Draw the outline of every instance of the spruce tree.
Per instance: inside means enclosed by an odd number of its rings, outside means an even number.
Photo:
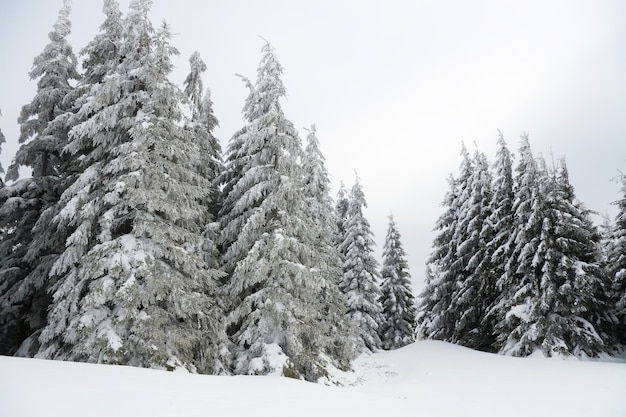
[[[339,188],[335,205],[335,210],[337,218],[337,228],[336,245],[339,246],[343,240],[345,236],[345,222],[346,222],[349,204],[348,193],[342,180]]]
[[[457,292],[459,281],[464,279],[467,272],[465,265],[467,258],[459,258],[458,254],[462,248],[463,241],[467,236],[464,229],[459,225],[463,217],[462,209],[471,194],[471,179],[474,174],[474,164],[464,145],[461,153],[462,159],[458,179],[451,176],[449,180],[450,188],[444,199],[443,204],[446,208],[445,212],[441,215],[436,224],[435,229],[438,233],[433,242],[433,250],[428,260],[426,285],[419,297],[417,319],[418,325],[417,336],[422,339],[432,339],[453,342],[458,342],[455,330],[459,316],[459,312],[454,303],[453,298]]]
[[[316,128],[313,124],[308,132],[302,167],[304,173],[303,188],[305,199],[305,215],[312,226],[311,244],[315,247],[316,258],[312,260],[312,266],[320,270],[322,279],[320,287],[320,300],[325,306],[319,319],[324,327],[325,334],[328,338],[328,345],[325,349],[330,356],[336,359],[337,363],[344,369],[349,368],[350,362],[354,355],[354,349],[349,339],[349,325],[345,319],[346,301],[344,296],[338,286],[342,276],[342,259],[335,240],[338,233],[337,226],[337,218],[330,195],[330,181],[316,133]]]
[[[622,175],[620,178],[622,184],[621,191],[621,198],[614,203],[617,207],[618,211],[612,228],[609,235],[609,242],[607,252],[607,270],[609,278],[612,282],[609,295],[610,295],[611,308],[614,318],[615,324],[613,332],[617,343],[626,346],[626,177]]]
[[[69,119],[73,105],[74,83],[80,78],[77,69],[77,60],[67,39],[71,31],[70,13],[71,9],[70,0],[65,0],[49,37],[50,41],[34,60],[30,76],[32,80],[37,80],[37,90],[31,102],[23,106],[18,120],[21,129],[19,140],[21,145],[7,173],[7,180],[16,182],[0,190],[0,229],[4,230],[0,244],[0,341],[0,354],[14,354],[22,344],[21,355],[31,355],[36,347],[37,332],[44,326],[48,308],[51,302],[49,291],[55,282],[47,274],[64,246],[66,230],[61,227],[57,228],[52,222],[60,196],[73,179],[71,174],[73,161],[63,152],[68,141]],[[19,179],[20,166],[30,168],[33,174],[30,178]]]
[[[520,166],[518,170],[516,201],[514,208],[517,217],[514,232],[514,251],[507,267],[512,271],[501,298],[497,307],[500,311],[497,329],[502,345],[500,352],[517,356],[526,356],[538,351],[547,356],[560,355],[594,356],[607,349],[607,339],[601,328],[606,328],[606,318],[602,312],[606,307],[606,286],[601,264],[598,232],[589,218],[589,212],[576,200],[563,163],[559,171],[547,168],[543,158],[535,159],[530,151],[528,139],[525,135],[522,139]],[[525,224],[519,220],[523,215]]]
[[[380,278],[378,264],[373,255],[374,241],[369,222],[364,215],[363,210],[367,205],[362,187],[358,179],[350,191],[348,208],[344,224],[345,234],[344,239],[341,243],[340,250],[344,254],[343,265],[343,275],[340,286],[347,299],[347,317],[352,327],[356,346],[359,351],[375,351],[381,347],[381,342],[378,333],[383,320],[380,299],[381,293],[377,283]]]
[[[412,291],[409,270],[405,252],[401,242],[401,237],[392,214],[390,215],[387,233],[383,250],[383,265],[381,271],[381,293],[380,302],[383,308],[383,323],[379,331],[383,349],[389,350],[399,348],[414,342],[415,338],[416,311],[415,300]]]
[[[437,236],[429,268],[429,281],[421,297],[419,321],[420,325],[419,336],[447,341],[478,349],[488,350],[491,344],[492,332],[484,318],[494,299],[493,280],[484,259],[488,257],[487,242],[491,239],[492,231],[487,227],[492,197],[491,176],[486,156],[477,150],[472,159],[463,145],[461,154],[463,159],[458,180],[451,180],[452,189],[445,202],[449,209],[440,219],[438,226],[442,232]]]
[[[1,149],[2,151],[2,144],[6,143],[6,139],[1,129],[0,130],[0,154],[2,154]],[[5,173],[4,168],[3,169],[1,162],[0,165],[0,174],[4,174]],[[0,187],[2,187],[4,186],[4,182],[2,178],[0,176]],[[0,109],[0,116],[2,116],[2,113]]]
[[[198,160],[201,164],[195,168],[210,184],[207,196],[207,200],[202,202],[210,214],[204,233],[206,258],[211,268],[219,268],[221,256],[218,247],[219,224],[217,220],[221,199],[219,185],[219,178],[223,169],[220,144],[213,134],[213,130],[218,126],[218,121],[213,112],[213,104],[210,98],[210,90],[204,90],[202,74],[207,69],[207,65],[201,58],[198,52],[194,52],[190,58],[190,72],[184,82],[184,92],[190,109],[191,116],[186,120],[185,131],[189,136],[199,144],[203,157]]]
[[[322,356],[327,344],[323,325],[319,320],[325,307],[319,296],[324,281],[323,272],[312,264],[318,256],[312,243],[313,225],[306,215],[305,198],[302,185],[303,176],[298,161],[302,159],[302,150],[296,130],[283,113],[280,101],[285,94],[285,88],[281,80],[282,68],[270,45],[266,44],[262,50],[263,55],[257,71],[257,79],[253,87],[248,81],[251,93],[244,109],[246,126],[231,142],[225,171],[230,182],[224,202],[222,242],[229,279],[225,291],[232,296],[230,313],[228,317],[230,337],[237,346],[235,372],[242,374],[261,374],[276,372],[314,380],[323,375],[324,362]],[[237,149],[237,156],[233,155],[232,149]]]
[[[232,245],[237,241],[240,232],[251,211],[235,207],[236,203],[240,199],[242,192],[236,188],[249,164],[249,157],[243,152],[243,148],[248,138],[248,125],[246,124],[230,139],[225,155],[224,169],[218,179],[222,189],[222,200],[218,215],[220,227],[220,234],[218,238],[219,247],[223,256],[222,267],[228,276],[232,274],[238,261],[242,258],[233,251],[231,255],[227,254]],[[257,116],[251,112],[255,107],[257,98],[253,84],[246,77],[241,77],[250,91],[243,110],[244,120],[248,123]]]
[[[510,238],[513,231],[514,214],[513,210],[514,196],[513,189],[514,185],[513,178],[513,162],[511,154],[501,132],[497,141],[498,147],[495,161],[493,165],[494,175],[492,198],[489,209],[489,215],[484,224],[482,234],[486,240],[485,255],[477,268],[490,284],[493,292],[491,303],[483,319],[482,327],[489,331],[492,336],[489,349],[493,351],[499,350],[493,331],[498,320],[495,305],[500,298],[500,294],[506,289],[501,286],[508,280],[501,278],[507,274],[506,265],[511,255],[512,245]]]
[[[565,159],[561,158],[558,166],[551,171],[551,177],[554,197],[552,207],[555,239],[548,257],[554,266],[544,268],[544,279],[541,285],[548,288],[545,292],[543,304],[551,304],[550,313],[541,318],[551,320],[556,310],[562,316],[555,320],[557,326],[550,324],[557,331],[551,330],[551,336],[565,341],[568,354],[594,357],[601,353],[609,351],[614,343],[612,332],[613,324],[610,309],[610,281],[603,266],[603,261],[600,232],[591,219],[592,211],[588,209],[576,198],[574,189],[569,180],[569,175]],[[555,272],[552,276],[548,275],[551,269]]]
[[[515,170],[514,187],[514,194],[515,198],[512,209],[514,214],[514,220],[507,244],[511,252],[504,268],[506,273],[499,277],[496,284],[501,291],[491,312],[494,316],[497,339],[496,345],[501,353],[513,352],[522,331],[520,325],[528,320],[528,312],[531,307],[534,295],[538,293],[538,283],[534,274],[533,257],[537,250],[542,227],[542,223],[545,216],[542,191],[539,187],[544,174],[540,171],[535,158],[532,153],[529,140],[527,135],[522,135],[519,150],[519,161]],[[517,355],[524,355],[524,351],[519,350]]]
[[[471,348],[487,350],[491,344],[491,329],[485,326],[484,319],[485,314],[493,302],[494,296],[492,277],[485,265],[481,265],[488,256],[487,243],[492,234],[485,226],[490,213],[490,205],[492,197],[491,182],[491,175],[486,156],[477,150],[473,159],[473,171],[469,178],[465,193],[461,195],[460,213],[456,230],[453,238],[457,243],[457,251],[451,268],[455,271],[460,271],[456,279],[456,286],[452,296],[452,312],[455,324],[454,333],[451,341]]]
[[[218,320],[223,314],[213,301],[219,271],[210,268],[204,258],[202,232],[208,217],[208,211],[201,203],[208,198],[210,184],[196,169],[206,157],[197,141],[181,127],[180,102],[184,94],[166,78],[172,69],[171,56],[178,52],[169,44],[171,35],[166,23],[156,32],[147,16],[152,2],[148,0],[134,0],[124,21],[116,61],[101,83],[92,88],[92,97],[84,102],[78,114],[85,120],[72,129],[69,149],[75,154],[85,153],[81,175],[61,198],[62,209],[54,220],[68,223],[74,228],[63,253],[55,263],[51,273],[59,278],[47,324],[39,339],[43,343],[37,357],[161,368],[185,367],[206,372],[219,372],[224,368],[219,353],[226,339]]]

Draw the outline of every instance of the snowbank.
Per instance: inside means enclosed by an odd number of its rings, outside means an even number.
[[[85,364],[6,357],[0,357],[0,417],[21,417],[174,416],[178,417],[197,416],[388,416],[392,415],[457,416],[609,417],[626,415],[626,364],[532,358],[520,359],[481,353],[440,342],[417,342],[400,350],[361,356],[355,363],[353,373],[336,373],[333,377],[345,386],[341,387],[308,383],[280,377],[232,377],[206,376],[115,366]]]

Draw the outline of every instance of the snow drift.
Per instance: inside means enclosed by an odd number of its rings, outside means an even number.
[[[6,357],[0,357],[0,417],[20,417],[177,416],[353,416],[415,415],[424,416],[551,416],[581,416],[606,417],[626,415],[626,364],[537,358],[514,358],[482,353],[440,342],[427,341],[415,343],[399,350],[360,356],[354,365],[354,373],[334,373],[333,377],[341,386],[328,386],[279,377],[265,376],[209,376],[107,365],[98,365]]]

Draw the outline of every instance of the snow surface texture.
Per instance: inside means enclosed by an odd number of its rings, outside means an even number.
[[[626,364],[537,358],[513,358],[478,352],[441,342],[426,341],[412,344],[399,350],[365,355],[356,360],[353,373],[337,373],[332,376],[344,387],[328,386],[272,376],[208,376],[107,365],[98,365],[6,357],[0,357],[0,417],[144,416],[328,416],[343,415],[366,416],[403,415],[436,416],[474,416],[597,417],[626,416]]]

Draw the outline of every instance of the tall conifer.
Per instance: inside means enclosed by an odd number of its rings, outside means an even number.
[[[248,83],[251,92],[244,109],[246,125],[231,141],[225,172],[229,182],[224,201],[222,241],[228,275],[226,291],[232,298],[228,319],[231,338],[238,348],[234,372],[245,374],[260,374],[279,372],[313,380],[323,375],[324,362],[322,355],[328,344],[323,324],[319,320],[326,306],[319,296],[325,282],[324,271],[312,263],[318,257],[313,240],[313,223],[307,218],[302,170],[298,163],[302,158],[302,149],[296,130],[283,113],[280,101],[285,94],[285,88],[281,80],[282,68],[270,45],[266,44],[262,49],[263,55],[259,65],[255,84]]]
[[[59,278],[48,323],[40,337],[42,344],[38,357],[163,368],[185,367],[206,372],[218,372],[223,368],[219,352],[225,337],[218,320],[223,314],[215,305],[213,295],[220,273],[206,264],[202,249],[202,232],[207,220],[207,209],[200,203],[206,200],[210,188],[208,181],[196,172],[205,157],[198,143],[187,135],[179,123],[182,94],[167,78],[172,68],[171,56],[178,52],[170,45],[171,34],[166,24],[156,31],[147,16],[152,2],[148,0],[134,0],[124,21],[117,61],[101,83],[92,89],[92,98],[84,102],[78,114],[85,120],[72,129],[72,142],[68,148],[75,154],[85,151],[83,170],[76,182],[64,193],[57,221],[69,223],[75,229],[51,272]]]
[[[0,243],[0,341],[0,354],[12,354],[27,340],[19,354],[30,355],[36,347],[36,339],[39,330],[43,327],[51,300],[49,291],[55,281],[49,277],[49,271],[63,248],[66,231],[63,227],[56,228],[52,221],[61,194],[72,181],[73,161],[63,152],[68,140],[69,116],[73,107],[74,84],[80,77],[77,71],[77,60],[67,39],[71,31],[70,13],[71,1],[65,0],[52,30],[48,36],[50,41],[33,61],[33,67],[29,75],[33,80],[37,80],[37,90],[31,102],[23,106],[18,120],[21,130],[19,140],[21,145],[7,173],[7,179],[17,182],[0,190],[0,228],[6,231]],[[20,166],[32,169],[32,177],[18,180]]]
[[[345,236],[339,248],[344,255],[343,264],[343,276],[339,286],[347,298],[347,317],[352,327],[357,348],[362,351],[375,351],[381,347],[381,341],[378,333],[383,320],[380,299],[381,294],[378,284],[380,277],[378,269],[378,264],[373,255],[374,241],[369,222],[364,215],[363,211],[367,204],[361,184],[358,179],[350,191],[348,207],[344,224]]]
[[[339,283],[342,277],[342,259],[335,240],[338,233],[337,226],[337,218],[330,195],[330,181],[316,133],[316,128],[313,124],[308,132],[302,167],[304,175],[303,184],[303,189],[305,197],[305,216],[311,224],[311,243],[315,248],[316,256],[310,264],[321,271],[321,284],[320,299],[324,306],[320,320],[324,326],[324,331],[328,338],[327,352],[344,369],[348,368],[351,360],[354,355],[354,348],[349,339],[350,332],[349,325],[345,318],[346,302],[345,298],[339,287]]]
[[[613,227],[609,235],[609,242],[607,254],[608,275],[612,282],[610,290],[611,301],[611,309],[615,318],[614,334],[617,340],[622,346],[626,346],[626,177],[621,176],[620,180],[622,184],[621,191],[621,198],[614,203],[618,210]]]
[[[383,308],[383,322],[379,332],[383,349],[396,349],[411,343],[415,340],[415,318],[416,312],[415,299],[412,292],[409,270],[405,252],[401,242],[401,237],[392,214],[390,215],[387,233],[383,250],[383,263],[381,271],[381,295],[380,302]]]
[[[440,340],[454,342],[458,341],[455,331],[459,310],[453,305],[453,298],[457,292],[457,285],[467,272],[464,263],[469,258],[459,258],[457,255],[462,248],[463,238],[467,236],[466,231],[459,226],[463,217],[462,209],[471,194],[471,179],[474,174],[474,164],[464,145],[461,152],[462,160],[460,167],[458,179],[450,176],[449,180],[450,188],[445,197],[443,203],[446,209],[437,222],[435,229],[438,233],[433,242],[433,249],[428,260],[426,285],[419,296],[417,317],[418,325],[417,336],[421,338]]]

